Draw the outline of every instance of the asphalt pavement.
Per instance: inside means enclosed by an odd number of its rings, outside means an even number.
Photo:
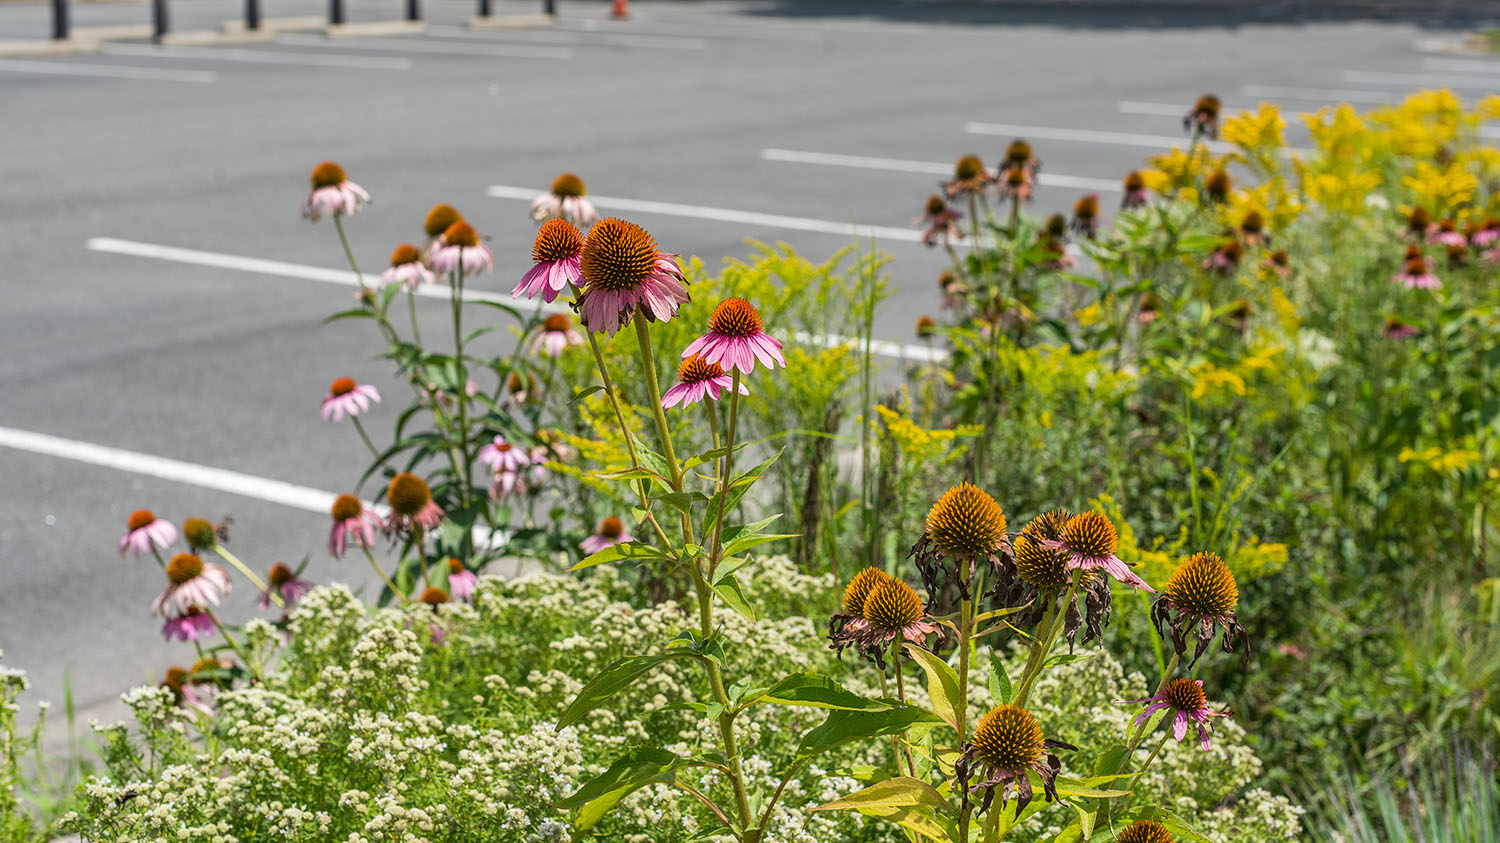
[[[420,239],[420,218],[434,202],[453,203],[491,239],[498,267],[473,286],[504,294],[527,267],[533,231],[524,198],[563,171],[580,173],[605,212],[639,221],[666,250],[718,261],[750,253],[746,240],[783,241],[816,260],[851,242],[854,225],[893,255],[894,297],[876,323],[880,338],[911,343],[914,317],[939,310],[934,281],[946,258],[917,244],[911,221],[955,157],[974,151],[993,163],[1013,135],[1031,138],[1045,166],[1034,211],[1062,210],[1088,191],[1115,208],[1120,176],[1181,137],[1179,118],[1199,93],[1218,92],[1232,109],[1275,98],[1290,112],[1346,99],[1366,107],[1425,85],[1448,84],[1470,99],[1500,88],[1500,64],[1418,50],[1419,43],[1485,23],[1482,5],[1081,3],[632,2],[630,21],[610,21],[607,5],[563,1],[557,27],[471,31],[472,3],[424,2],[425,35],[329,39],[295,32],[266,43],[184,48],[125,42],[85,56],[0,59],[0,573],[0,644],[7,665],[31,671],[38,699],[60,700],[66,675],[82,716],[118,717],[117,694],[194,658],[190,646],[164,643],[148,608],[162,581],[154,562],[118,559],[114,546],[131,511],[145,506],[168,518],[233,516],[231,545],[258,567],[311,554],[312,580],[364,582],[362,566],[328,557],[325,494],[347,490],[366,464],[354,432],[320,419],[317,405],[332,378],[349,374],[399,396],[367,323],[319,324],[352,300],[333,226],[299,218],[309,168],[329,158],[375,198],[348,226],[360,262],[377,270],[396,243]],[[225,0],[172,0],[174,27],[206,30],[240,13]],[[43,4],[0,2],[0,40],[46,36]],[[75,4],[75,26],[149,23],[144,3]],[[355,21],[398,18],[401,3],[350,2]],[[322,3],[266,0],[264,16],[321,15]],[[252,615],[253,601],[237,583],[229,619]],[[446,304],[424,300],[423,320],[440,333]],[[387,403],[370,417],[373,431],[387,430],[395,409]],[[497,13],[532,13],[537,6],[496,0]],[[1290,142],[1306,143],[1306,131],[1291,117]]]

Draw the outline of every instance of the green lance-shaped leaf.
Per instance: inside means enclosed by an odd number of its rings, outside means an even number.
[[[833,710],[825,722],[804,735],[799,745],[796,760],[801,762],[849,742],[902,733],[919,724],[936,724],[943,721],[932,713],[917,707],[899,705],[886,710],[870,712],[866,711]]]
[[[697,657],[695,653],[683,652],[674,652],[656,655],[625,657],[611,662],[585,686],[559,719],[556,729],[560,730],[579,721],[582,717],[627,687],[648,670],[671,659]]]
[[[998,651],[991,654],[991,670],[989,680],[989,689],[996,705],[1001,705],[1009,703],[1013,692],[1012,684],[1008,676],[1004,661],[1002,652]]]
[[[584,784],[576,793],[556,803],[556,807],[567,810],[579,808],[574,824],[577,831],[586,832],[598,823],[617,803],[631,792],[652,783],[671,781],[682,759],[667,750],[654,747],[637,747],[618,759],[602,774]]]
[[[728,605],[748,621],[755,622],[757,618],[753,607],[744,593],[742,585],[736,577],[730,576],[718,579],[711,587],[716,594]]]
[[[847,690],[826,676],[809,672],[802,672],[788,675],[754,701],[774,703],[784,705],[860,711],[884,711],[894,707],[893,702],[866,698]]]
[[[666,554],[655,547],[637,542],[624,542],[606,548],[585,558],[573,566],[570,570],[576,571],[602,564],[628,560],[639,561],[667,558]]]
[[[913,660],[924,669],[928,677],[928,689],[934,711],[945,722],[957,729],[959,706],[967,704],[959,696],[959,684],[957,672],[943,660],[934,654],[913,643],[906,643],[906,650]]]
[[[886,780],[814,809],[818,811],[847,810],[886,820],[925,837],[945,843],[955,838],[953,824],[945,798],[927,783],[915,778],[901,777]]]

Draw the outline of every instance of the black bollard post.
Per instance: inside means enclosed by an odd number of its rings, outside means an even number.
[[[543,0],[544,13],[555,18],[557,14],[556,7],[556,0]]]
[[[52,0],[52,38],[59,40],[66,40],[69,36],[69,15],[68,0]]]
[[[247,30],[254,31],[260,29],[260,11],[259,0],[245,0],[245,25]]]
[[[170,29],[167,0],[152,0],[154,31],[153,40],[159,44]]]
[[[478,15],[482,18],[489,18],[491,15],[491,0],[479,0],[479,10]]]
[[[329,15],[329,24],[336,25],[344,24],[345,20],[343,0],[330,0]]]
[[[420,0],[407,0],[406,7],[406,17],[407,21],[414,22],[421,20],[420,4]]]

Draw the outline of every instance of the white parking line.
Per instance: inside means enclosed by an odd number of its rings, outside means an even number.
[[[969,122],[964,125],[965,133],[1025,138],[1029,140],[1050,140],[1132,146],[1160,149],[1187,145],[1191,140],[1184,136],[1166,136],[1107,131],[979,122]],[[1205,144],[1215,152],[1229,152],[1235,148],[1230,144],[1216,141],[1209,141]]]
[[[160,81],[194,83],[213,83],[217,81],[217,74],[211,71],[168,70],[133,66],[85,63],[68,63],[52,61],[0,60],[0,72],[28,73],[28,74],[111,78],[133,80]]]
[[[948,163],[849,155],[771,148],[761,149],[762,159],[771,161],[926,174],[944,176],[952,176],[953,165]],[[1122,189],[1119,181],[1042,172],[1037,180],[1044,186],[1118,192]]]
[[[1136,101],[1118,101],[1116,110],[1121,113],[1157,116],[1169,116],[1181,118],[1191,110],[1191,105],[1184,106],[1183,104],[1142,102]]]
[[[1500,89],[1500,75],[1486,78],[1458,73],[1402,73],[1359,71],[1346,70],[1342,72],[1342,78],[1348,82],[1372,84],[1388,84],[1408,87],[1412,86],[1431,85],[1476,88],[1483,88],[1489,90]]]
[[[144,475],[324,514],[328,513],[336,497],[335,493],[228,470],[190,463],[173,459],[8,427],[0,427],[0,446]]]
[[[1186,146],[1190,139],[1180,136],[1165,136],[1095,130],[974,122],[964,124],[964,131],[971,134],[992,135],[1048,140],[1146,147],[1165,150],[1174,146]],[[1206,147],[1215,153],[1228,153],[1238,149],[1232,144],[1221,141],[1204,141]],[[1305,148],[1283,148],[1282,155],[1303,154],[1311,151]]]
[[[495,43],[527,43],[550,44],[574,47],[586,47],[599,46],[629,48],[672,49],[691,51],[705,51],[710,48],[708,41],[704,38],[658,35],[631,35],[601,34],[597,37],[591,37],[597,30],[573,30],[581,37],[571,37],[565,33],[530,30],[523,35],[489,35],[455,27],[429,27],[424,34],[432,38]]]
[[[337,41],[314,35],[284,35],[276,38],[276,43],[291,47],[315,47],[324,49],[405,53],[441,56],[477,56],[548,60],[567,59],[573,57],[573,50],[564,47],[488,45],[467,45],[403,39],[361,39],[357,41]]]
[[[329,513],[338,493],[243,473],[124,449],[8,427],[0,427],[0,446],[184,484],[325,515]],[[472,533],[476,545],[484,547],[502,547],[511,539],[508,532],[493,533],[485,527],[475,526]],[[366,501],[365,506],[383,517],[390,513],[388,505]]]
[[[1489,73],[1500,75],[1500,62],[1469,59],[1427,59],[1422,62],[1424,70]]]
[[[349,269],[335,269],[105,237],[95,237],[86,241],[86,248],[95,251],[279,277],[313,281],[357,288],[358,283]],[[914,345],[879,340],[872,342],[872,352],[880,356],[931,362],[947,359],[947,352],[922,345]],[[543,313],[572,314],[571,309],[561,301],[550,304],[517,302],[510,295],[466,288],[464,295],[465,301],[493,301],[526,309],[540,307]],[[824,347],[860,347],[858,339],[829,335],[813,335],[798,331],[794,336],[797,342]],[[417,288],[418,296],[449,300],[447,286],[430,285]],[[367,283],[375,279],[366,275]]]
[[[272,51],[224,48],[161,47],[125,44],[105,44],[101,51],[111,55],[134,56],[156,58],[254,63],[263,64],[361,69],[410,70],[414,64],[408,58],[323,55],[309,55],[282,53]]]
[[[600,196],[590,193],[588,198],[599,208],[724,222],[748,225],[831,234],[854,238],[871,238],[920,243],[921,233],[913,229],[856,224],[732,209],[636,199]],[[498,198],[530,201],[546,190],[504,185],[494,185],[487,188],[488,195]]]
[[[1365,90],[1253,85],[1246,85],[1242,87],[1242,94],[1249,97],[1261,97],[1283,99],[1302,99],[1318,101],[1322,103],[1335,102],[1386,104],[1391,102],[1398,96],[1391,93]]]

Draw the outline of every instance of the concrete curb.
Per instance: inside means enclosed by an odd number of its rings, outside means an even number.
[[[1414,48],[1417,52],[1443,54],[1491,55],[1488,40],[1477,33],[1470,33],[1458,38],[1425,38],[1417,40],[1414,44]]]
[[[471,18],[467,24],[470,29],[518,29],[544,27],[551,27],[557,25],[555,16],[543,14],[531,14],[529,15],[512,15],[481,17]]]
[[[329,25],[325,26],[325,34],[330,38],[415,34],[425,33],[427,26],[423,21],[378,21],[376,22],[352,23]]]
[[[36,57],[72,55],[99,52],[102,42],[96,39],[74,38],[59,40],[0,41],[0,57]]]

